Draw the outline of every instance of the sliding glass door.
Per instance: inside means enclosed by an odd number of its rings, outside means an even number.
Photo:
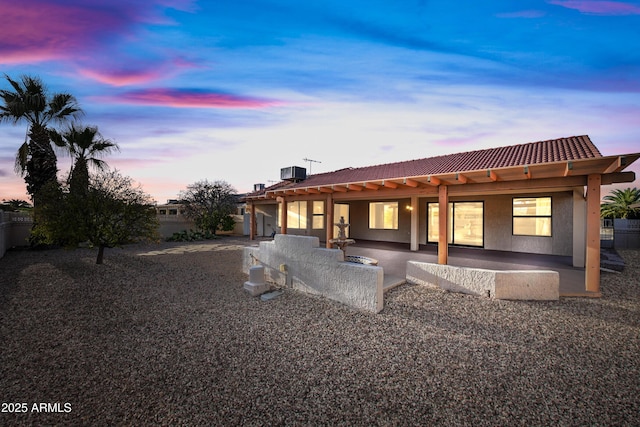
[[[474,246],[483,247],[483,202],[450,202],[448,205],[448,220],[447,239],[449,244],[468,246]],[[437,243],[439,236],[438,216],[439,214],[439,204],[436,202],[427,204],[427,241],[430,243]]]

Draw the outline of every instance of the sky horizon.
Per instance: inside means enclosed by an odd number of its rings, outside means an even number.
[[[103,136],[118,143],[120,151],[103,158],[112,167],[138,182],[159,204],[175,198],[189,185],[203,179],[227,181],[241,194],[252,190],[255,183],[273,184],[283,167],[300,166],[316,173],[587,134],[604,156],[640,152],[640,1],[547,0],[452,2],[423,0],[298,2],[293,0],[200,1],[190,0],[72,0],[0,2],[3,24],[0,30],[0,89],[10,89],[4,75],[17,79],[24,74],[40,77],[52,93],[65,92],[75,95],[84,111],[81,124],[97,126]],[[28,199],[23,178],[14,172],[15,154],[24,140],[27,124],[0,123],[0,199]],[[69,159],[59,154],[60,177],[69,172]],[[640,187],[640,180],[617,187]],[[640,174],[638,161],[627,169]]]

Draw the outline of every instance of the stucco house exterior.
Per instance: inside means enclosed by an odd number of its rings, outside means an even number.
[[[250,222],[250,236],[270,235],[274,230],[280,233],[316,236],[329,247],[337,232],[334,225],[342,216],[350,224],[349,237],[356,239],[405,243],[414,251],[419,251],[421,245],[437,245],[439,264],[447,264],[449,245],[458,245],[490,250],[571,256],[574,267],[585,267],[585,291],[599,294],[600,272],[600,210],[601,186],[635,181],[635,173],[624,170],[640,157],[640,153],[603,156],[588,136],[584,135],[366,167],[350,168],[307,176],[303,168],[293,167],[283,169],[283,181],[245,195]]]

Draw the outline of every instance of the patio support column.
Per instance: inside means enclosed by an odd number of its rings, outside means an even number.
[[[438,264],[442,264],[444,265],[448,264],[448,235],[447,231],[448,203],[448,188],[445,184],[438,187],[439,199],[439,210],[438,208],[439,224],[438,249]]]
[[[573,267],[585,268],[586,240],[586,203],[584,193],[584,187],[581,186],[573,189],[573,195]]]
[[[332,248],[333,244],[329,241],[334,238],[333,234],[334,226],[334,206],[332,194],[328,193],[326,197],[326,248]]]
[[[257,226],[256,222],[257,220],[255,210],[255,204],[251,200],[249,204],[250,222],[250,240],[255,240],[256,234],[256,226]]]
[[[278,197],[277,200],[280,205],[280,226],[281,230],[280,233],[283,234],[287,234],[287,203],[284,197]]]
[[[419,247],[419,242],[418,238],[419,230],[419,211],[418,196],[411,196],[411,236],[410,251],[418,251]]]
[[[586,254],[585,277],[585,289],[587,292],[600,293],[600,206],[601,174],[590,174],[587,180],[587,206],[586,229]]]

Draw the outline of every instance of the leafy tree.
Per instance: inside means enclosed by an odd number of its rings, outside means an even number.
[[[42,187],[49,182],[57,182],[57,159],[50,142],[48,130],[51,123],[63,123],[75,117],[81,113],[75,97],[67,93],[57,93],[50,95],[42,81],[36,77],[24,75],[17,82],[5,74],[6,79],[14,90],[0,90],[0,97],[3,102],[0,106],[0,122],[9,122],[15,124],[27,122],[27,136],[18,151],[16,159],[16,171],[24,176],[28,192],[31,196],[33,203],[37,205],[37,194]]]
[[[631,207],[631,205],[640,203],[640,190],[637,188],[627,188],[622,190],[618,189],[613,190],[610,194],[604,197],[605,203],[601,204],[601,217],[604,218],[624,218],[622,219],[634,218],[640,214],[640,209]]]
[[[224,181],[209,182],[208,180],[203,180],[188,186],[186,191],[182,191],[179,196],[180,200],[184,207],[185,215],[189,218],[193,220],[198,228],[203,231],[207,231],[215,235],[219,229],[228,230],[230,224],[227,219],[235,212],[237,204],[236,191],[231,185]]]
[[[47,238],[48,243],[56,243],[68,246],[74,246],[87,242],[92,246],[98,248],[96,263],[102,265],[105,248],[143,240],[158,240],[158,223],[154,206],[151,197],[142,191],[141,186],[134,187],[131,178],[123,176],[116,170],[112,171],[107,170],[91,176],[88,189],[85,194],[69,191],[69,188],[61,188],[50,184],[43,193],[43,204],[36,208],[43,219],[37,231]]]
[[[99,158],[119,148],[116,143],[102,137],[96,126],[83,126],[73,122],[62,131],[50,130],[49,133],[51,139],[55,145],[64,149],[70,154],[73,159],[73,163],[69,177],[69,183],[71,187],[71,191],[86,191],[89,185],[89,165],[99,170],[104,170],[108,164]]]

